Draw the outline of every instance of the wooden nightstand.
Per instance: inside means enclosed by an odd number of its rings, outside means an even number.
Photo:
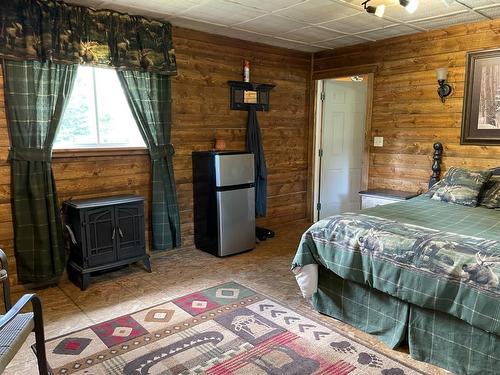
[[[369,208],[373,207],[397,202],[410,199],[418,195],[418,193],[412,192],[407,192],[394,190],[384,189],[372,189],[368,190],[359,192],[361,199],[361,209]]]

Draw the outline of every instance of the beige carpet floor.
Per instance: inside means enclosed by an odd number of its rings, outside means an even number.
[[[38,291],[43,303],[47,339],[63,335],[120,316],[129,311],[138,311],[220,283],[235,281],[281,302],[304,315],[334,326],[352,336],[367,342],[382,352],[387,353],[412,366],[433,374],[444,374],[448,372],[412,359],[406,353],[391,350],[375,338],[331,318],[323,316],[314,311],[302,297],[289,267],[301,235],[308,226],[307,222],[298,222],[290,225],[275,227],[277,237],[258,244],[255,250],[226,258],[219,258],[192,248],[185,248],[163,253],[155,253],[152,258],[153,273],[147,273],[140,265],[128,267],[93,278],[89,288],[83,292],[65,278],[57,286]],[[7,368],[4,374],[37,374],[36,360],[29,346],[35,341],[32,336]],[[14,299],[20,297],[18,292]]]

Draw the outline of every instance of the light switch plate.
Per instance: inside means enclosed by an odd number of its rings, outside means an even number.
[[[385,138],[376,136],[374,138],[374,147],[383,147],[383,143],[384,139]]]

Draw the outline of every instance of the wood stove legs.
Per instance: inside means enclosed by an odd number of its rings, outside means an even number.
[[[91,273],[96,272],[104,271],[109,269],[111,272],[113,268],[115,268],[137,262],[142,260],[145,270],[150,273],[152,272],[150,258],[149,254],[145,254],[144,256],[127,259],[111,264],[104,265],[87,268],[83,268],[74,262],[70,261],[68,264],[68,276],[70,280],[80,287],[82,291],[86,290],[90,283]]]

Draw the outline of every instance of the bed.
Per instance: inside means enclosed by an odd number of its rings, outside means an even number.
[[[481,207],[469,207],[434,200],[424,194],[410,200],[334,216],[314,223],[303,235],[293,262],[292,268],[303,293],[318,311],[343,321],[365,332],[375,335],[393,349],[405,341],[413,358],[434,364],[458,374],[500,374],[500,210]]]

